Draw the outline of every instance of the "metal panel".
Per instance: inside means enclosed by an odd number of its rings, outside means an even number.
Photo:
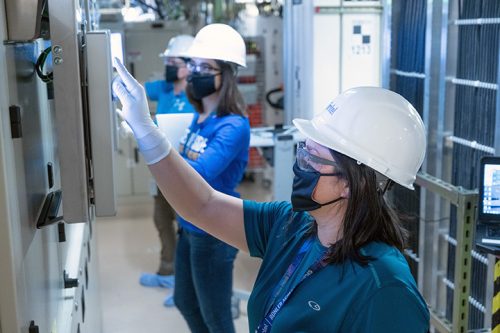
[[[293,186],[293,174],[291,166],[294,164],[294,139],[293,135],[287,134],[283,135],[276,135],[274,141],[274,163],[273,200],[278,201],[289,201],[291,196],[291,190]]]
[[[286,89],[285,98],[284,124],[290,126],[293,118],[312,118],[314,111],[311,106],[311,100],[313,95],[311,50],[313,49],[312,27],[313,11],[312,1],[286,1],[284,9],[284,43],[283,47],[284,57],[284,81]]]
[[[454,279],[453,310],[451,332],[466,332],[468,327],[470,285],[471,277],[471,256],[473,236],[475,206],[477,202],[477,191],[464,190],[463,188],[454,186],[441,180],[423,172],[418,172],[416,182],[420,186],[442,197],[457,207],[456,244]],[[449,325],[444,331],[448,332],[450,328]]]
[[[339,93],[348,89],[359,86],[381,86],[381,60],[380,56],[381,32],[381,22],[382,8],[360,9],[349,11],[345,10],[341,19],[341,63],[341,84]],[[359,31],[354,30],[359,29]]]
[[[82,101],[82,90],[80,70],[80,64],[83,59],[79,44],[84,41],[84,34],[80,29],[81,9],[76,0],[65,1],[57,0],[48,0],[50,11],[50,23],[54,68],[54,93],[57,129],[57,136],[61,169],[61,179],[63,195],[63,217],[67,223],[84,222],[89,221],[88,178],[88,171],[86,163],[84,128],[84,119]]]
[[[44,0],[6,0],[5,5],[7,22],[8,36],[8,41],[27,41],[35,39],[40,36],[41,18]]]
[[[49,226],[40,231],[34,227],[45,195],[49,189],[47,178],[47,163],[51,161],[56,171],[58,168],[55,156],[55,143],[52,133],[54,131],[47,93],[47,86],[34,73],[33,64],[39,55],[47,46],[42,39],[32,43],[21,43],[6,46],[2,50],[8,65],[8,75],[3,76],[3,83],[9,87],[10,99],[2,102],[19,105],[22,111],[21,118],[23,129],[23,137],[14,140],[10,139],[3,140],[4,144],[12,145],[11,157],[5,158],[15,164],[15,168],[6,172],[4,176],[13,179],[15,186],[6,191],[8,201],[16,212],[12,217],[3,219],[9,230],[0,233],[7,239],[2,239],[2,243],[13,244],[2,255],[13,260],[11,265],[2,265],[2,270],[15,278],[11,281],[3,275],[0,282],[5,288],[14,292],[10,295],[4,294],[9,304],[17,313],[13,318],[2,317],[6,325],[16,324],[16,328],[8,332],[17,332],[32,319],[41,331],[49,331],[58,308],[59,274],[56,233],[55,226]],[[58,180],[55,176],[53,188],[59,188]],[[4,113],[4,117],[8,118],[8,113]]]
[[[19,224],[20,218],[17,206],[17,186],[15,178],[8,176],[15,172],[15,165],[13,147],[13,142],[10,136],[10,123],[7,117],[0,115],[0,221],[0,254],[0,268],[0,309],[1,329],[4,333],[17,331],[17,324],[20,320],[20,314],[17,310],[19,306],[20,296],[17,288],[10,288],[5,286],[16,286],[16,277],[14,273],[16,265],[16,261],[12,253],[16,247],[16,240],[11,237],[13,230],[13,225]],[[5,45],[0,44],[0,78],[6,79],[8,76]],[[0,107],[4,110],[9,107],[8,91],[9,85],[3,82],[0,85]],[[0,40],[5,40],[7,37],[6,26],[2,23],[0,26]],[[0,22],[5,22],[5,18],[4,6],[0,6]],[[1,113],[5,116],[5,111]]]
[[[96,216],[112,216],[116,215],[116,203],[114,181],[114,153],[116,144],[114,142],[116,125],[115,124],[115,112],[111,96],[112,67],[110,41],[110,31],[94,31],[87,34],[88,91],[92,149],[93,185],[94,192],[93,194],[95,206]]]
[[[313,22],[313,44],[315,48],[313,51],[313,73],[314,81],[313,94],[311,103],[314,113],[319,113],[327,106],[331,99],[341,92],[342,71],[341,64],[341,36],[342,30],[340,14],[324,14],[315,16]],[[332,33],[320,33],[325,31],[329,31]],[[311,112],[310,116],[315,115]],[[323,83],[328,82],[328,84]]]

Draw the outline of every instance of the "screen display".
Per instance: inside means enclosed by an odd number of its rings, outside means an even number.
[[[122,41],[122,37],[121,33],[111,33],[111,51],[112,59],[116,58],[115,57],[119,59],[122,64],[124,64],[123,48]]]
[[[484,174],[482,187],[482,214],[491,214],[500,215],[500,165],[496,164],[484,164]]]

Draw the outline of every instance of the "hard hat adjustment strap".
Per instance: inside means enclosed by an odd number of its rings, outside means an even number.
[[[387,191],[391,189],[394,184],[394,181],[390,179],[387,179],[385,183],[383,188],[378,188],[377,191],[383,196],[386,192]]]

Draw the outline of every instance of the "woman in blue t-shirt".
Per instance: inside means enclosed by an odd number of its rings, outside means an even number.
[[[190,72],[187,81],[186,93],[196,112],[193,120],[185,135],[180,141],[179,152],[186,162],[206,181],[215,189],[230,196],[239,197],[235,189],[241,181],[248,161],[250,134],[250,129],[243,99],[237,87],[237,67],[246,65],[246,48],[242,37],[233,29],[226,25],[215,24],[203,28],[196,36],[186,55],[190,60],[187,65]],[[180,214],[177,219],[179,223],[179,234],[175,260],[176,286],[174,293],[175,304],[187,322],[192,332],[235,332],[231,311],[233,263],[237,253],[237,249],[210,235],[192,224]]]
[[[118,71],[123,81],[115,83],[114,90],[124,104],[125,118],[134,129],[140,149],[165,196],[176,210],[193,224],[225,242],[263,259],[248,305],[249,332],[275,332],[424,333],[429,331],[429,313],[425,301],[420,294],[403,255],[405,232],[395,212],[386,201],[385,194],[393,182],[411,189],[425,155],[426,139],[423,122],[411,104],[395,92],[375,87],[353,88],[341,94],[311,120],[294,119],[295,126],[306,137],[306,141],[298,144],[296,160],[292,170],[295,174],[291,202],[260,203],[238,199],[215,190],[193,171],[149,122],[143,121],[147,108],[140,87],[119,63]]]

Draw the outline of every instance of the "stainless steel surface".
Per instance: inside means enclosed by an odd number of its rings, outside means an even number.
[[[28,41],[36,39],[40,36],[40,32],[42,8],[43,0],[5,0],[5,5],[7,24],[7,28],[8,34],[7,39],[10,41]]]
[[[0,221],[0,286],[0,319],[3,333],[16,333],[27,332],[29,323],[33,320],[40,332],[77,332],[76,327],[81,313],[73,313],[73,305],[76,299],[82,304],[76,293],[62,288],[63,271],[67,261],[83,269],[83,275],[91,252],[88,246],[79,251],[85,255],[73,257],[68,248],[83,246],[70,236],[63,244],[59,242],[59,230],[56,224],[36,230],[35,224],[43,198],[47,193],[61,188],[58,146],[64,144],[55,134],[56,127],[54,102],[48,99],[49,86],[40,79],[34,71],[34,64],[42,51],[49,46],[49,42],[38,39],[28,43],[0,44],[0,109],[7,111],[10,105],[18,105],[21,109],[23,136],[14,140],[11,136],[9,112],[0,112]],[[86,323],[80,326],[80,332],[101,332],[99,325],[99,294],[91,291],[98,283],[86,287]],[[7,40],[5,13],[5,1],[0,1],[0,40]],[[49,189],[47,162],[51,162],[54,170],[54,185]],[[52,20],[65,19],[68,14],[62,7],[59,17],[55,16]],[[54,8],[67,6],[67,1],[59,0]],[[75,224],[84,230],[89,230],[91,224]],[[96,271],[90,269],[88,281],[93,281]],[[62,43],[61,55],[65,61],[67,51]],[[45,70],[50,70],[50,61],[45,65]],[[76,22],[76,16],[69,19]]]
[[[110,35],[109,31],[94,31],[87,34],[88,88],[89,105],[91,136],[93,176],[93,193],[96,216],[112,216],[116,215],[116,201],[114,179],[114,175],[115,137],[114,132],[116,128],[114,120],[115,118],[115,108],[111,96],[112,66],[110,42]]]
[[[2,185],[0,191],[1,206],[7,205],[11,211],[10,217],[4,219],[0,231],[2,244],[8,244],[8,248],[2,248],[2,253],[0,283],[3,286],[0,299],[2,325],[7,327],[8,332],[26,332],[26,324],[33,320],[41,332],[70,332],[69,328],[73,322],[72,310],[64,307],[69,303],[73,303],[76,295],[62,288],[62,274],[66,261],[80,266],[80,256],[73,257],[68,248],[82,246],[69,236],[66,243],[58,243],[58,225],[50,225],[38,230],[34,225],[43,198],[48,191],[60,188],[58,173],[58,164],[52,103],[48,100],[47,87],[33,72],[33,64],[42,50],[47,47],[47,43],[41,40],[31,43],[9,45],[1,49],[6,59],[9,70],[3,81],[9,90],[9,98],[0,98],[1,105],[18,104],[22,110],[23,137],[15,140],[7,139],[6,132],[2,129],[1,151],[5,153],[4,159],[14,164],[13,170],[3,169],[2,177],[13,179],[14,185],[9,188]],[[47,162],[52,162],[55,171],[53,188],[49,189],[47,178]],[[95,305],[94,310],[87,308],[87,318],[95,318],[94,312],[99,308]],[[3,113],[0,123],[5,124],[8,119],[8,113]],[[6,316],[7,307],[13,312]],[[99,332],[89,328],[88,332]],[[85,229],[86,225],[80,224],[81,228]]]
[[[17,183],[15,177],[11,177],[5,176],[15,174],[16,165],[14,159],[14,149],[10,131],[9,119],[0,114],[0,216],[0,220],[4,221],[0,225],[0,253],[5,254],[0,257],[0,283],[3,287],[0,290],[0,320],[3,333],[10,332],[16,332],[17,328],[17,324],[21,319],[18,311],[20,298],[19,291],[15,288],[7,288],[4,286],[15,286],[17,281],[14,273],[13,275],[13,268],[17,264],[13,255],[6,255],[8,252],[19,249],[16,245],[17,239],[12,239],[12,226],[19,224],[20,219],[17,206]],[[9,78],[8,71],[8,65],[6,59],[6,46],[0,43],[0,78]],[[2,108],[8,108],[10,103],[9,98],[9,84],[0,84],[0,104]],[[7,37],[6,24],[0,24],[0,40],[5,40]],[[4,6],[0,6],[0,22],[5,22],[5,10]]]
[[[13,168],[2,170],[2,176],[14,182],[11,186],[2,187],[0,196],[9,204],[10,218],[3,219],[0,244],[11,244],[2,250],[2,271],[0,283],[5,291],[1,293],[0,308],[8,307],[15,313],[7,317],[2,315],[2,320],[8,328],[8,332],[20,332],[23,326],[31,320],[35,321],[42,331],[49,331],[50,319],[54,317],[58,307],[56,297],[58,286],[47,281],[58,281],[58,256],[54,228],[48,227],[44,230],[36,230],[35,225],[41,205],[48,190],[47,171],[47,163],[52,162],[57,169],[55,154],[55,141],[52,136],[51,109],[48,101],[46,84],[42,83],[34,73],[33,64],[42,50],[46,47],[41,39],[31,43],[21,43],[2,47],[0,57],[6,60],[7,74],[2,76],[2,86],[8,88],[9,96],[0,99],[1,107],[6,109],[10,105],[20,105],[22,114],[23,137],[14,140],[8,136],[10,131],[3,127],[0,141],[5,160],[13,164]],[[1,116],[3,125],[8,123],[8,111]]]
[[[19,187],[18,198],[24,207],[21,211],[22,219],[30,226],[34,226],[38,217],[38,213],[42,205],[48,190],[47,171],[47,162],[53,162],[55,143],[50,135],[52,127],[49,121],[50,114],[46,85],[39,80],[34,70],[33,64],[44,47],[43,40],[38,42],[18,44],[7,47],[7,59],[9,66],[9,77],[13,79],[10,85],[10,103],[20,106],[23,137],[15,140],[16,161],[18,165],[16,170]],[[27,246],[34,235],[34,231],[24,234],[25,246]]]
[[[63,211],[64,220],[69,223],[86,222],[91,218],[89,214],[88,185],[88,167],[86,157],[84,131],[84,127],[89,125],[84,123],[81,76],[80,67],[83,60],[80,51],[81,43],[84,37],[78,18],[82,16],[81,9],[76,0],[63,1],[59,0],[48,0],[50,11],[50,24],[52,44],[60,46],[62,50],[60,57],[62,61],[54,66],[54,92],[57,135],[61,172]]]
[[[274,165],[273,196],[273,200],[278,201],[290,201],[291,193],[293,185],[293,175],[292,168],[294,161],[295,153],[294,149],[295,143],[292,135],[275,135],[273,155],[274,157]]]

